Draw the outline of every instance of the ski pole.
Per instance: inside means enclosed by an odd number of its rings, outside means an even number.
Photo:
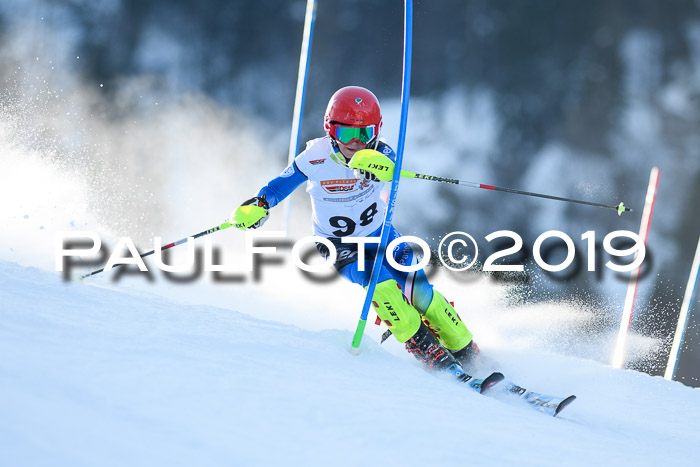
[[[405,170],[401,170],[401,176],[407,178],[412,178],[435,181],[444,183],[453,184],[475,188],[504,192],[561,201],[586,205],[597,207],[612,209],[616,210],[620,216],[624,212],[632,212],[632,209],[626,207],[622,201],[617,205],[606,204],[580,200],[532,192],[525,191],[485,184],[429,175],[425,175],[412,172]]]
[[[194,239],[228,228],[234,225],[227,220],[223,223],[218,226],[212,228],[201,232],[195,235],[181,239],[163,246],[161,247],[160,252],[184,243],[191,237]],[[78,280],[82,280],[86,278],[100,273],[104,271],[104,268],[99,269],[83,275],[76,279]],[[156,251],[152,250],[147,252],[140,255],[141,258],[151,255]],[[115,264],[115,267],[123,265],[123,263]]]
[[[400,170],[400,177],[420,179],[489,190],[493,191],[497,191],[555,200],[592,206],[616,210],[619,216],[624,212],[630,212],[633,210],[625,206],[623,201],[616,205],[606,204],[580,200],[502,187],[438,176],[420,174],[405,170]],[[369,149],[359,150],[350,161],[349,167],[353,169],[365,170],[371,172],[381,181],[387,182],[392,180],[394,171],[394,163],[384,155],[377,151]]]

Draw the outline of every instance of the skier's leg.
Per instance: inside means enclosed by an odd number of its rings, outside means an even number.
[[[410,301],[411,305],[420,313],[423,321],[436,336],[442,345],[456,355],[461,364],[468,363],[478,351],[478,347],[473,341],[473,335],[461,319],[452,305],[443,297],[441,293],[433,288],[422,269],[412,272],[399,271],[391,267],[385,259],[380,280],[384,280],[387,271],[400,286],[403,293]],[[392,253],[396,262],[405,266],[417,263],[411,244],[401,242]],[[392,227],[390,234],[390,241],[402,236]],[[369,259],[367,267],[372,263]]]
[[[387,268],[381,267],[378,280],[373,297],[373,306],[379,317],[387,324],[398,341],[404,343],[414,335],[421,324],[421,318],[417,310],[408,303],[397,283],[393,278],[391,273]],[[369,284],[370,274],[373,264],[373,258],[365,259],[364,271],[360,271],[357,259],[357,244],[345,243],[332,239],[337,252],[337,259],[334,266],[343,277],[352,282],[367,288]],[[319,250],[323,256],[327,258],[328,252],[324,245],[319,244]],[[373,255],[373,251],[368,256]]]
[[[409,273],[395,270],[393,268],[389,270],[396,281],[400,284],[405,295],[410,299],[411,303],[421,314],[424,322],[433,332],[437,334],[440,341],[447,349],[454,352],[462,349],[468,346],[472,340],[472,334],[461,319],[454,308],[430,283],[424,271],[420,270]],[[400,255],[406,265],[415,263],[412,252],[406,253],[403,248],[411,248],[406,244],[401,244],[395,253],[395,257]]]
[[[422,270],[411,273],[400,272],[393,269],[382,268],[380,272],[380,282],[377,286],[373,298],[377,314],[389,327],[392,333],[399,342],[405,342],[408,351],[430,368],[445,368],[451,365],[448,358],[448,363],[437,363],[432,360],[444,358],[433,344],[437,344],[440,349],[447,348],[459,364],[463,367],[472,363],[479,351],[472,334],[459,316],[454,308],[430,283]],[[349,267],[340,272],[349,279],[359,281],[355,267]],[[415,317],[419,314],[424,324],[413,334],[409,334],[415,327]],[[395,319],[403,319],[400,326],[396,326],[385,316],[391,316]],[[387,297],[386,303],[394,309],[392,315],[383,304],[382,297]],[[406,302],[404,293],[410,297],[413,306]],[[389,273],[395,280],[386,280]],[[371,260],[365,267],[371,267]],[[424,336],[426,331],[430,336]],[[412,337],[406,340],[407,335]]]
[[[407,302],[395,280],[389,279],[377,284],[374,292],[372,304],[377,314],[387,325],[391,330],[393,335],[399,342],[404,343],[416,334],[421,324],[421,318],[417,310]]]
[[[464,372],[453,355],[443,347],[434,334],[422,323],[421,318],[417,310],[407,302],[395,280],[391,279],[377,284],[373,298],[373,305],[378,315],[387,325],[396,339],[400,342],[405,344],[406,349],[428,369],[439,371],[447,371],[458,376]]]
[[[373,304],[378,315],[390,328],[392,333],[399,342],[405,343],[408,351],[430,368],[449,368],[454,360],[449,351],[446,356],[438,350],[443,348],[437,337],[425,325],[421,325],[421,318],[431,307],[434,297],[433,288],[422,270],[411,273],[396,271],[385,263],[380,270],[380,274],[373,298]],[[337,259],[334,266],[343,277],[366,288],[369,283],[370,272],[372,268],[374,252],[369,247],[363,271],[359,271],[357,259],[357,244],[340,242],[340,239],[328,239],[334,242],[337,252]],[[403,244],[394,252],[397,263],[410,264],[415,261],[410,246]],[[330,254],[323,244],[318,244],[319,251],[325,259]],[[471,334],[462,322],[461,330],[468,333],[469,337],[463,347],[471,342]],[[451,332],[448,338],[449,342],[453,344],[458,341]],[[414,307],[407,302],[404,294],[410,296]],[[399,236],[394,230],[393,235]],[[442,321],[433,319],[438,323]]]
[[[438,338],[440,343],[446,348],[451,351],[459,363],[463,366],[471,364],[480,351],[473,339],[473,335],[461,319],[454,308],[429,282],[424,272],[420,270],[412,277],[406,277],[404,284],[404,290],[410,295],[412,304],[421,314],[423,321]],[[398,276],[397,281],[402,280]]]
[[[429,306],[425,312],[423,318],[427,325],[437,333],[441,341],[446,348],[452,351],[457,351],[467,346],[472,340],[472,334],[458,315],[454,308],[442,295],[439,291],[433,289],[433,296]]]
[[[454,308],[442,295],[439,291],[433,289],[433,297],[430,305],[423,316],[424,322],[430,326],[437,334],[442,344],[451,351],[459,363],[464,367],[468,366],[473,363],[475,358],[479,353],[479,348],[473,339],[473,335],[461,319]]]

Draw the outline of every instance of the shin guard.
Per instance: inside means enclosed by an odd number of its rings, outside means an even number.
[[[377,284],[373,297],[373,306],[378,315],[387,325],[395,337],[399,342],[404,343],[413,336],[421,325],[421,317],[417,310],[407,302],[395,280],[391,279]]]
[[[436,333],[442,345],[449,350],[460,350],[467,346],[472,340],[472,334],[458,315],[453,307],[437,290],[433,289],[433,297],[428,309],[423,317],[423,321],[428,325],[430,329]]]

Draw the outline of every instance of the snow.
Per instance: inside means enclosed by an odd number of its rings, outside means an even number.
[[[678,383],[632,371],[618,370],[598,362],[528,346],[489,345],[488,333],[482,348],[499,361],[506,375],[532,390],[564,395],[574,392],[579,398],[557,418],[548,417],[502,395],[481,396],[448,379],[425,372],[406,355],[396,352],[398,345],[379,346],[372,335],[365,337],[359,357],[349,355],[351,329],[333,328],[318,330],[258,318],[255,308],[247,304],[238,310],[186,303],[120,284],[63,282],[57,274],[8,262],[0,262],[0,434],[3,465],[368,465],[548,465],[692,465],[700,426],[699,392]],[[285,296],[265,298],[284,307]]]

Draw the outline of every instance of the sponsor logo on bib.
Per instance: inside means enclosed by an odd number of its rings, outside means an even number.
[[[337,179],[333,180],[324,180],[320,182],[321,187],[328,193],[333,194],[337,194],[348,193],[357,190],[357,179]]]

